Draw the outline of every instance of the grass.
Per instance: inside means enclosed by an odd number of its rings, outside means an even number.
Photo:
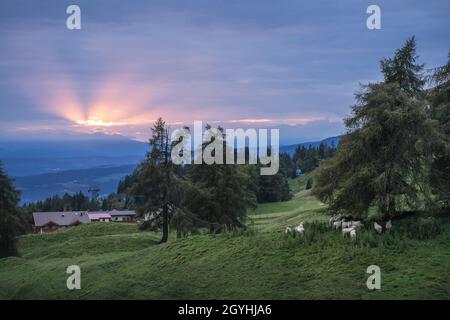
[[[360,231],[356,243],[343,238],[339,232],[328,229],[321,204],[301,187],[305,176],[290,182],[298,187],[292,200],[283,203],[265,204],[252,211],[249,221],[250,227],[247,231],[214,235],[199,235],[177,240],[173,236],[169,243],[158,246],[159,234],[139,231],[136,226],[111,223],[94,223],[42,235],[28,235],[20,238],[19,245],[22,256],[0,259],[0,299],[208,299],[448,299],[450,295],[450,223],[448,219],[425,220],[417,224],[410,219],[394,222],[392,233],[379,236],[371,230]],[[69,291],[66,287],[66,267],[74,264],[81,266],[81,290]],[[380,266],[382,273],[381,290],[369,291],[366,287],[367,267],[373,264]],[[287,225],[293,226],[304,220],[307,233],[304,238],[287,236],[282,232]]]

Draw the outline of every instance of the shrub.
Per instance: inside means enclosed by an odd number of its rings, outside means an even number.
[[[424,218],[413,219],[405,221],[398,225],[398,229],[393,231],[403,236],[401,238],[406,238],[420,240],[425,240],[434,238],[441,233],[441,225],[439,221],[432,217]]]

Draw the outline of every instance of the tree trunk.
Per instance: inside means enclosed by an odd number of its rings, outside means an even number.
[[[160,241],[160,244],[165,243],[168,241],[168,235],[169,231],[168,224],[168,209],[166,205],[165,205],[163,209],[163,224],[162,229],[163,233],[162,238]]]
[[[169,143],[170,145],[168,134],[168,129],[163,136],[164,150],[164,158],[165,182],[165,186],[163,196],[163,201],[165,202],[163,206],[163,227],[162,225],[163,233],[162,238],[160,244],[164,243],[168,241],[169,231],[169,208],[167,203],[168,193],[168,189],[170,185],[170,175],[169,152]]]
[[[382,198],[382,203],[381,212],[384,219],[389,219],[393,216],[395,215],[395,197],[391,194],[392,190],[392,177],[391,172],[392,170],[390,165],[386,170],[386,176],[383,193]]]

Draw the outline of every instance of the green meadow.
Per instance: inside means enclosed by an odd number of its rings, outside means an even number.
[[[377,235],[370,228],[360,231],[356,242],[343,237],[339,231],[332,231],[327,224],[328,219],[323,212],[325,205],[316,200],[305,187],[307,175],[289,182],[295,195],[289,202],[262,204],[249,212],[248,230],[215,235],[203,234],[178,239],[172,234],[169,243],[158,245],[160,235],[156,233],[139,231],[136,225],[108,223],[93,223],[46,234],[25,235],[19,238],[20,257],[0,258],[0,299],[448,299],[450,295],[450,222],[448,218],[438,217],[429,219],[426,215],[394,221],[393,229],[389,234]],[[66,268],[71,265],[79,265],[81,269],[81,290],[68,290],[66,286]],[[369,276],[366,272],[368,265],[378,265],[381,269],[381,290],[367,290],[366,281]],[[302,237],[287,236],[284,232],[285,226],[294,226],[305,221],[306,234]]]

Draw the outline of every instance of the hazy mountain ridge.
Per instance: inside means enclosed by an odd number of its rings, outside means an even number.
[[[68,170],[78,170],[87,169],[100,166],[110,166],[135,165],[144,159],[149,147],[146,143],[138,141],[127,139],[123,137],[113,138],[112,137],[103,139],[59,141],[53,140],[29,141],[0,141],[0,159],[9,175],[13,177],[20,177],[39,174],[60,172]]]
[[[130,156],[112,157],[83,157],[61,158],[9,158],[1,159],[3,166],[11,177],[22,177],[50,173],[56,173],[71,170],[80,170],[103,166],[109,166],[136,165],[145,158],[145,154],[140,157],[131,155]]]
[[[53,141],[50,140],[34,141],[0,141],[0,159],[9,158],[60,158],[83,157],[89,157],[93,156],[102,157],[117,157],[133,155],[140,157],[145,154],[148,149],[148,145],[143,142],[127,139],[96,139],[92,140]]]
[[[100,195],[105,196],[115,191],[119,182],[125,176],[133,172],[136,166],[132,165],[117,166],[112,167],[106,166],[92,168],[79,170],[69,170],[56,173],[49,173],[23,177],[18,177],[14,179],[14,184],[21,192],[21,203],[41,200],[56,194],[62,195],[66,192],[72,194],[80,191],[88,195],[88,189],[95,186],[100,188]]]
[[[315,147],[319,147],[321,143],[327,146],[332,146],[337,147],[339,143],[340,139],[340,136],[333,136],[335,137],[330,137],[319,141],[311,142],[307,142],[290,145],[284,146],[280,146],[280,153],[286,153],[292,156],[294,153],[297,147],[303,147],[307,148],[310,146]]]

